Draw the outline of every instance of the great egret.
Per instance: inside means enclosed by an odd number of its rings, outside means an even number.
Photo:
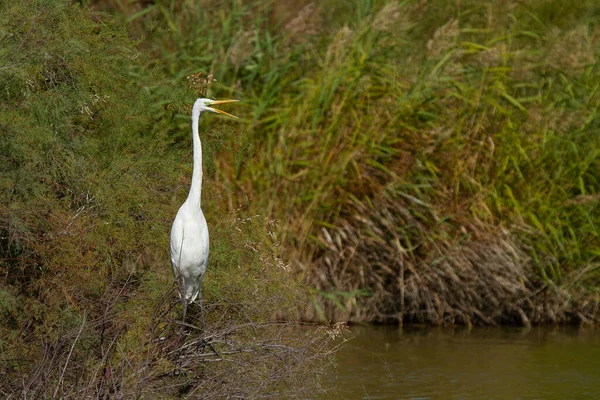
[[[202,302],[201,285],[207,265],[209,253],[209,235],[207,223],[200,206],[201,202],[202,170],[202,151],[198,128],[200,114],[204,111],[209,111],[237,118],[229,113],[210,107],[214,105],[239,101],[237,100],[212,100],[204,98],[198,98],[193,105],[192,116],[193,160],[193,170],[192,181],[188,197],[179,209],[172,226],[170,240],[170,252],[173,272],[179,285],[180,295],[183,302],[183,320],[184,324],[188,304],[198,300],[201,309],[203,330],[205,323]]]

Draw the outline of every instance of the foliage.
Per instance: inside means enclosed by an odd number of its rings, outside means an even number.
[[[276,333],[269,326],[279,312],[291,315],[305,292],[281,261],[276,238],[272,232],[275,221],[229,209],[223,184],[211,178],[215,167],[211,162],[203,201],[214,243],[204,289],[210,317],[207,332],[182,331],[179,324],[180,312],[168,258],[169,226],[189,187],[192,166],[189,114],[183,105],[193,103],[197,81],[186,85],[161,74],[110,18],[65,1],[29,1],[0,3],[0,249],[1,286],[0,291],[0,391],[5,398],[21,393],[26,397],[90,397],[175,396],[204,387],[209,380],[213,391],[206,395],[241,392],[238,384],[252,389],[252,396],[271,390],[284,382],[290,384],[290,391],[316,385],[321,366],[326,366],[330,333],[307,328],[299,340],[284,323]],[[210,130],[203,137],[209,161],[236,128],[233,122],[224,123],[212,118]],[[237,365],[227,371],[234,376],[240,375],[246,364],[247,349],[252,347],[264,366],[246,379],[224,379],[222,368],[207,367],[225,359]],[[210,346],[219,352],[228,349],[221,359],[200,357],[183,368],[178,360],[182,349],[196,348],[210,337],[221,339]],[[282,351],[271,351],[280,342]],[[193,381],[184,377],[193,372]]]
[[[429,1],[219,2],[213,0],[133,2],[117,0],[69,2],[30,0],[0,3],[0,241],[2,284],[0,291],[0,388],[3,394],[74,397],[193,396],[261,396],[287,385],[292,394],[303,395],[327,365],[331,340],[340,329],[305,330],[272,321],[298,318],[297,305],[309,305],[300,315],[303,319],[435,323],[586,323],[598,321],[600,139],[598,109],[600,21],[591,0],[570,4],[558,0],[521,2]],[[235,112],[241,121],[202,118],[206,187],[203,202],[212,237],[211,261],[204,287],[210,331],[199,333],[193,319],[185,332],[177,322],[179,310],[167,255],[168,228],[187,191],[191,174],[189,106],[198,95],[244,100]],[[316,288],[309,300],[299,278]],[[255,356],[262,368],[251,368]]]
[[[233,87],[222,89],[250,106],[241,112],[249,127],[231,138],[227,152],[215,152],[217,178],[235,189],[230,205],[251,199],[253,211],[286,221],[280,231],[293,268],[319,289],[328,319],[385,320],[510,322],[585,321],[597,318],[598,295],[600,135],[598,131],[598,17],[590,0],[568,7],[562,1],[504,2],[415,2],[375,1],[302,3],[280,2],[176,2],[164,0],[139,10],[111,1],[132,35],[145,38],[139,45],[154,55],[177,82],[200,70]]]

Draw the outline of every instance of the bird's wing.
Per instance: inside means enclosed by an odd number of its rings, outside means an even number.
[[[170,250],[171,260],[175,275],[177,275],[175,268],[179,266],[183,240],[183,231],[181,222],[180,218],[176,217],[172,226],[170,240]]]

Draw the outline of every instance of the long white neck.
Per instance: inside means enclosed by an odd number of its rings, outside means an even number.
[[[201,111],[198,108],[194,107],[192,114],[192,125],[193,147],[193,170],[192,181],[188,197],[186,201],[192,202],[200,207],[201,197],[201,190],[203,173],[202,170],[202,148],[198,130],[199,119]]]

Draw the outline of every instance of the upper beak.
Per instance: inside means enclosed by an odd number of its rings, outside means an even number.
[[[234,118],[238,118],[236,116],[221,110],[212,107],[208,107],[211,111],[224,115],[226,115]],[[211,101],[210,105],[216,105],[221,104],[234,102],[238,102],[240,100],[213,100],[215,101]]]

